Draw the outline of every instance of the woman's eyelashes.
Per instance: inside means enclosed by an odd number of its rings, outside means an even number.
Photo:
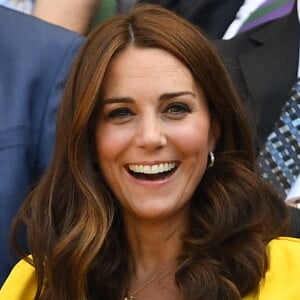
[[[162,115],[166,117],[174,119],[178,119],[182,118],[193,111],[192,107],[189,104],[181,102],[173,102],[154,110],[158,115]],[[125,122],[132,119],[135,115],[136,116],[143,113],[141,112],[140,112],[138,108],[126,107],[121,106],[123,107],[112,108],[108,109],[108,108],[104,109],[104,116],[109,120],[116,122]]]
[[[165,113],[176,116],[179,116],[184,115],[188,113],[192,112],[192,110],[190,106],[188,104],[180,102],[173,102],[168,105],[165,111]]]
[[[107,115],[108,118],[111,119],[119,119],[121,120],[132,116],[136,114],[132,112],[132,110],[126,107],[119,107],[121,108],[116,108],[110,111]]]

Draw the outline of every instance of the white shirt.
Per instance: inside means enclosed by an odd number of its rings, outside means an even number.
[[[235,19],[228,28],[225,33],[223,37],[223,39],[229,39],[236,35],[240,28],[246,20],[247,20],[251,13],[255,11],[265,0],[245,0],[243,5],[241,6],[236,15]]]
[[[33,9],[33,4],[34,0],[0,0],[0,5],[13,9],[26,13],[31,14]]]

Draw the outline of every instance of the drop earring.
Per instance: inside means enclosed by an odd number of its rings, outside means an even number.
[[[215,157],[213,152],[209,152],[209,162],[208,167],[212,167],[213,166],[215,161]]]

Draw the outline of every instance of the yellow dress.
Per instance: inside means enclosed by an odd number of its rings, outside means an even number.
[[[261,281],[258,293],[252,293],[243,298],[243,300],[296,300],[300,299],[300,239],[281,237],[270,242],[268,246],[270,258],[270,266],[266,274],[265,278]],[[34,268],[26,262],[22,260],[15,266],[0,291],[0,300],[33,300],[34,298],[36,285],[35,278]]]

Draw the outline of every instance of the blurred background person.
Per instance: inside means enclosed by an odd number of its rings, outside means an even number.
[[[108,0],[54,0],[0,0],[0,5],[15,9],[25,13],[31,14],[43,20],[57,25],[76,32],[83,35],[87,34],[93,26],[101,22],[116,12],[116,5],[114,1]]]
[[[147,0],[138,0],[139,3],[149,3],[162,5],[164,7],[174,11],[201,28],[208,36],[208,37],[213,39],[220,38],[230,38],[237,34],[248,18],[256,18],[254,14],[259,8],[259,14],[268,15],[268,21],[288,13],[291,9],[294,0],[225,0],[221,1],[217,0]]]
[[[299,65],[299,44],[300,36],[299,13],[300,6],[299,1],[296,1],[291,12],[287,15],[281,18],[262,24],[244,32],[227,41],[223,40],[215,41],[222,55],[225,63],[236,85],[251,111],[257,128],[258,138],[258,149],[262,150],[268,138],[274,130],[274,126],[279,119],[283,109],[290,98],[292,88],[300,76]],[[273,184],[283,198],[295,197],[296,194],[289,195],[291,189],[296,182],[300,171],[300,135],[288,136],[288,133],[299,133],[300,112],[295,106],[295,118],[293,121],[295,127],[288,127],[285,131],[286,139],[281,141],[283,144],[282,148],[288,151],[288,144],[292,145],[293,151],[289,153],[285,163],[289,164],[291,168],[294,168],[292,178],[287,177],[281,173],[282,180],[272,178],[271,174],[267,175],[267,179],[274,180]],[[279,157],[285,157],[288,155],[281,153]],[[300,190],[297,195],[300,197]],[[290,162],[293,158],[294,163]],[[281,170],[285,167],[279,167]],[[260,156],[263,155],[260,151]]]
[[[85,35],[89,32],[92,23],[98,11],[101,7],[101,0],[61,0],[57,1],[51,0],[36,0],[33,10],[33,15],[43,20],[51,23],[56,24],[68,29],[79,33]]]
[[[57,108],[60,101],[62,90],[71,64],[83,40],[81,36],[75,33],[39,20],[31,16],[0,6],[0,135],[0,269],[0,284],[2,283],[15,261],[10,255],[8,237],[9,228],[12,220],[27,194],[41,176],[48,165],[53,150]]]
[[[298,200],[300,196],[300,137],[299,84],[296,79],[300,77],[299,52],[300,30],[299,19],[300,3],[296,0],[289,15],[259,25],[238,35],[232,39],[215,41],[227,67],[239,92],[245,100],[249,109],[249,115],[253,117],[253,121],[258,134],[257,149],[263,177],[273,185],[288,204],[293,205],[299,208]],[[300,236],[300,215],[297,210],[291,209],[295,221],[291,230],[293,235]]]

